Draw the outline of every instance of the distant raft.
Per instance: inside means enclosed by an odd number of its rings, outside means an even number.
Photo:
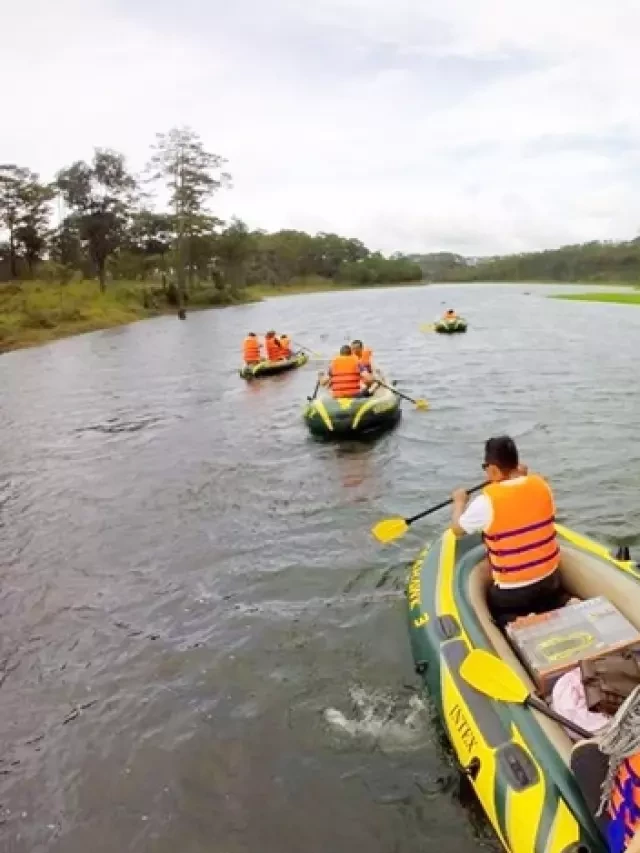
[[[239,375],[244,379],[248,380],[269,377],[284,372],[301,367],[307,363],[309,359],[308,355],[304,353],[298,353],[287,359],[282,359],[275,361],[264,360],[253,366],[245,366],[239,370]]]
[[[443,334],[449,334],[463,332],[467,332],[467,322],[463,317],[459,317],[449,320],[441,319],[434,324],[434,331]]]
[[[303,413],[304,420],[311,434],[317,437],[339,440],[377,435],[394,427],[401,418],[401,399],[391,390],[378,386],[370,397],[342,398],[334,398],[326,393],[307,404]]]

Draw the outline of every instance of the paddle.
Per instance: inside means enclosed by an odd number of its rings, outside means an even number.
[[[322,355],[306,347],[295,341],[291,342],[298,348],[310,354],[314,358],[322,358]]]
[[[425,410],[429,408],[428,400],[422,399],[415,399],[399,391],[395,388],[388,385],[376,378],[375,383],[386,389],[391,391],[400,397],[414,404],[418,410]]]
[[[307,398],[308,402],[313,402],[315,399],[317,395],[321,382],[320,383],[320,378],[318,378],[312,396],[308,397]]]
[[[594,734],[557,713],[543,701],[529,692],[526,686],[504,661],[487,651],[479,649],[473,649],[460,665],[460,674],[464,680],[479,692],[497,701],[519,704],[533,708],[586,739],[592,738]]]
[[[420,331],[424,332],[428,332],[436,330],[435,329],[435,325],[436,324],[433,323],[429,324],[422,324],[420,327]]]
[[[447,506],[453,503],[453,497],[446,500],[410,518],[402,518],[398,517],[379,521],[372,529],[372,533],[381,543],[387,543],[401,537],[414,522]],[[473,487],[467,491],[471,494],[478,491],[484,487],[487,483],[483,483]]]

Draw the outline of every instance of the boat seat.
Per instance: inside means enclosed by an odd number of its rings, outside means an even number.
[[[605,834],[608,820],[606,813],[597,817],[601,796],[601,786],[606,776],[608,767],[608,757],[599,750],[598,743],[594,740],[585,740],[576,743],[571,752],[570,761],[570,766],[588,808],[600,830]]]

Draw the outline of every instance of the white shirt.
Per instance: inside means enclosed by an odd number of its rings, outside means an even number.
[[[493,508],[490,500],[486,495],[481,494],[469,503],[467,507],[460,517],[458,526],[468,534],[479,532],[485,532],[489,527],[493,520]],[[512,479],[502,481],[501,485],[507,486],[521,483],[526,477],[517,477]],[[515,583],[508,584],[509,589],[513,588],[527,586],[539,581],[539,579],[533,582]]]

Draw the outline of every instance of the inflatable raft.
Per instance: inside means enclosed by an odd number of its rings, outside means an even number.
[[[450,743],[500,841],[509,853],[607,853],[607,845],[594,816],[597,807],[586,805],[585,782],[598,794],[603,765],[596,763],[580,776],[580,785],[571,768],[572,743],[564,727],[529,706],[494,699],[469,684],[468,671],[460,668],[471,651],[481,649],[501,659],[532,693],[536,687],[505,636],[490,618],[485,593],[491,578],[479,534],[457,540],[449,530],[432,547],[423,549],[412,567],[407,592],[410,639],[417,673],[421,674],[439,712]],[[557,524],[564,591],[580,599],[604,596],[636,627],[640,627],[640,572],[633,562],[615,560],[604,547]]]
[[[245,366],[239,370],[240,376],[245,379],[251,379],[268,377],[303,366],[308,362],[309,356],[304,353],[298,353],[287,359],[283,359],[275,361],[264,360],[253,366]]]
[[[378,385],[371,396],[362,398],[334,398],[324,391],[317,398],[306,405],[303,414],[306,425],[314,436],[333,439],[357,438],[381,433],[395,426],[401,417],[401,399],[392,391]]]
[[[467,328],[467,323],[465,319],[460,317],[450,320],[441,319],[434,324],[434,331],[443,334],[449,334],[461,332],[466,332]]]

